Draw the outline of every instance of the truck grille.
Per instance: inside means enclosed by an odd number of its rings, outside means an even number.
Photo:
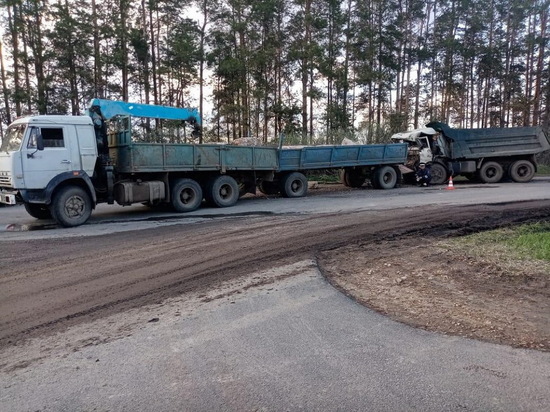
[[[12,185],[12,180],[9,172],[1,172],[0,170],[0,186],[9,187],[13,186]]]

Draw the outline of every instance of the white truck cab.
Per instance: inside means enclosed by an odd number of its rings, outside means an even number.
[[[17,203],[19,195],[27,203],[49,203],[47,189],[54,182],[75,176],[92,176],[97,158],[97,148],[92,119],[88,116],[54,116],[48,115],[26,117],[14,121],[9,127],[0,147],[0,203],[13,204]]]

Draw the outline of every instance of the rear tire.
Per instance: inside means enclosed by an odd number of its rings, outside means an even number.
[[[490,161],[483,164],[479,172],[479,177],[483,183],[496,183],[500,181],[504,175],[504,171],[502,166],[498,162]]]
[[[397,183],[398,179],[397,172],[393,167],[389,166],[383,166],[376,169],[374,173],[374,180],[376,183],[372,186],[378,189],[391,189],[395,187]]]
[[[33,217],[40,220],[45,220],[52,219],[52,217],[51,213],[49,209],[46,205],[42,204],[33,204],[25,203],[24,206],[28,214]]]
[[[181,213],[194,211],[200,207],[203,197],[202,190],[199,184],[195,180],[185,178],[183,179],[179,179],[174,182],[171,191],[171,205],[175,211]]]
[[[525,160],[517,160],[510,165],[509,170],[509,174],[511,178],[514,182],[523,183],[529,182],[534,177],[535,173],[535,167],[531,161]]]
[[[281,192],[284,197],[290,198],[303,197],[307,195],[308,185],[307,179],[302,173],[296,172],[292,172],[282,178],[281,185]]]
[[[217,207],[230,207],[237,203],[240,193],[239,185],[233,177],[226,175],[221,175],[213,178],[209,181],[205,195],[207,202]]]
[[[67,186],[60,189],[53,198],[50,208],[53,219],[60,225],[64,227],[75,227],[84,224],[90,217],[92,209],[91,199],[88,193],[80,187],[76,186]]]

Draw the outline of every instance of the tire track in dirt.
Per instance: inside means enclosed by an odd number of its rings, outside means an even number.
[[[455,207],[430,206],[420,209],[397,209],[389,211],[367,211],[318,215],[294,215],[250,218],[242,217],[197,224],[165,227],[143,231],[117,233],[105,236],[3,243],[0,253],[0,264],[7,269],[0,276],[0,347],[17,344],[26,338],[57,332],[65,327],[162,300],[188,292],[215,289],[221,282],[257,271],[313,257],[319,250],[327,250],[353,243],[422,235],[429,236],[446,236],[550,216],[550,200],[510,204]]]

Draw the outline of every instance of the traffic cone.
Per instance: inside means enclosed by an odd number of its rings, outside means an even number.
[[[454,190],[455,188],[453,182],[452,174],[449,179],[448,185],[446,189],[449,190]]]

